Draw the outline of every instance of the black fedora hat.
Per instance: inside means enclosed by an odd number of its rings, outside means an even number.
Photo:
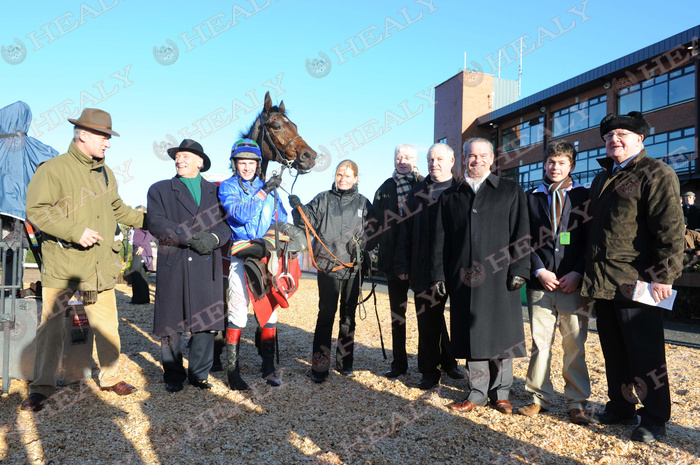
[[[119,137],[119,134],[112,130],[112,122],[110,114],[102,110],[91,108],[85,108],[77,120],[69,118],[68,121],[76,126]]]
[[[204,161],[203,166],[200,172],[205,172],[210,169],[211,163],[209,157],[204,153],[202,145],[195,141],[190,139],[184,139],[178,147],[173,147],[167,150],[170,157],[174,160],[177,153],[183,151],[187,151],[195,154],[201,157]]]

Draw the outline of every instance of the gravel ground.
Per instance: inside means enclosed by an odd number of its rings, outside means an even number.
[[[0,402],[0,463],[63,464],[110,463],[191,464],[266,463],[432,464],[479,463],[691,464],[700,462],[700,365],[697,361],[697,349],[667,344],[673,412],[664,441],[651,445],[630,442],[631,426],[579,426],[569,423],[561,395],[558,407],[536,417],[506,416],[487,406],[464,415],[450,410],[447,405],[465,398],[465,381],[445,378],[443,384],[426,393],[412,386],[421,378],[416,368],[417,328],[411,301],[408,324],[409,373],[393,381],[380,376],[390,365],[383,357],[374,309],[370,306],[358,313],[354,379],[333,373],[325,384],[315,385],[309,379],[311,345],[317,310],[317,289],[315,279],[305,275],[289,309],[281,310],[279,326],[281,388],[268,387],[260,377],[260,359],[253,346],[254,318],[251,313],[242,341],[242,374],[253,388],[249,393],[232,392],[225,384],[224,373],[211,373],[212,391],[201,391],[188,386],[177,394],[164,391],[157,341],[151,336],[152,306],[129,305],[131,290],[126,284],[117,287],[124,380],[138,387],[137,393],[124,397],[98,390],[95,370],[93,380],[63,388],[51,399],[49,407],[38,413],[20,411],[19,405],[27,393],[27,381],[13,379],[10,391]],[[600,409],[606,400],[604,366],[596,333],[590,333],[586,348],[593,390],[589,407]],[[515,382],[510,401],[517,407],[529,401],[524,389],[527,358],[514,361]],[[386,295],[377,296],[385,345],[390,348],[390,322]],[[560,336],[556,338],[552,371],[555,390],[562,393]]]

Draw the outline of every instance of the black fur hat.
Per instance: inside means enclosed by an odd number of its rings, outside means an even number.
[[[625,129],[640,135],[644,136],[645,140],[649,136],[650,130],[650,126],[648,122],[640,112],[633,111],[625,115],[608,114],[600,123],[600,134],[602,138],[609,132],[615,129]]]

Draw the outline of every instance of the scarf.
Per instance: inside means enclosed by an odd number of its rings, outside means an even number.
[[[400,174],[395,170],[392,176],[396,184],[396,188],[397,194],[399,215],[402,217],[406,217],[405,207],[408,194],[411,189],[413,184],[417,181],[418,173],[417,169],[414,169],[410,174]]]
[[[199,172],[196,177],[192,178],[185,178],[178,176],[178,178],[186,187],[191,194],[197,205],[199,208],[201,201],[201,175]]]
[[[544,184],[546,186],[551,197],[550,208],[550,212],[552,231],[555,238],[556,236],[558,226],[560,222],[565,198],[564,197],[564,193],[572,184],[572,178],[569,176],[563,180],[557,183],[554,183],[545,175]]]

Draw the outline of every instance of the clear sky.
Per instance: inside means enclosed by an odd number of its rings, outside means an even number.
[[[175,175],[173,162],[156,148],[190,137],[200,142],[213,162],[209,173],[228,177],[230,148],[240,131],[248,128],[261,108],[265,91],[270,91],[274,104],[283,100],[291,117],[310,146],[327,156],[324,167],[301,177],[293,190],[305,202],[332,185],[334,167],[345,157],[356,161],[360,170],[360,191],[371,200],[377,187],[393,172],[393,148],[400,143],[411,143],[419,150],[419,169],[426,174],[425,153],[433,141],[434,87],[462,69],[466,53],[468,66],[492,73],[499,49],[504,50],[501,77],[518,80],[517,41],[524,36],[522,91],[524,97],[692,27],[700,23],[700,4],[697,0],[651,1],[564,0],[479,2],[450,0],[320,1],[301,0],[165,1],[148,0],[0,1],[2,12],[0,78],[0,107],[22,100],[29,104],[35,116],[30,134],[64,153],[69,145],[73,128],[65,119],[78,117],[83,107],[98,107],[111,113],[117,133],[105,158],[119,179],[121,196],[129,205],[145,204],[149,185]],[[313,69],[322,57],[330,63],[329,69]],[[175,53],[159,53],[169,46]],[[290,176],[283,178],[289,190]]]

